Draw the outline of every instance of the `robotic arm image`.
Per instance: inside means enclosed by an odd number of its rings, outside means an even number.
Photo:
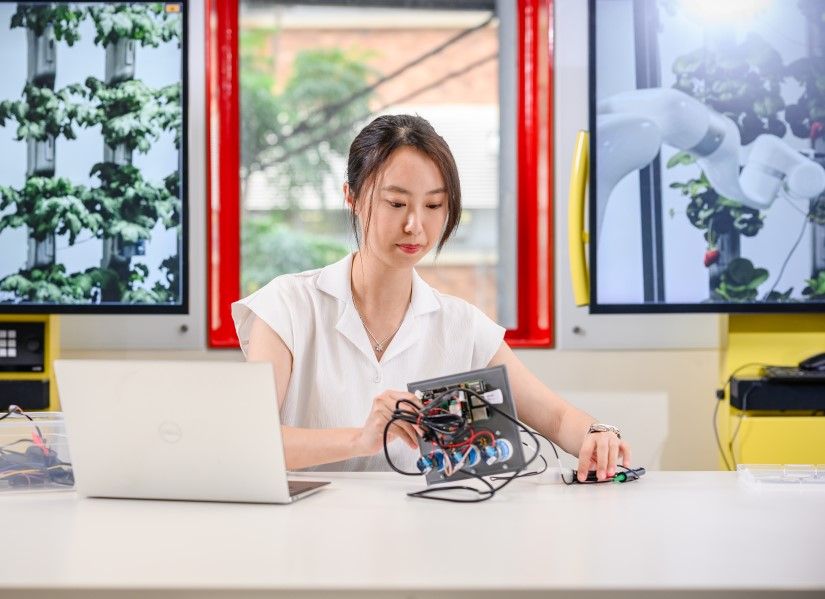
[[[777,136],[762,134],[753,143],[740,174],[740,158],[741,142],[738,128],[732,120],[681,91],[667,88],[650,88],[619,93],[598,103],[598,133],[597,214],[600,231],[608,200],[615,186],[628,174],[647,165],[658,153],[661,145],[666,144],[693,156],[716,191],[723,196],[759,211],[770,207],[782,189],[793,199],[810,199],[822,193],[825,188],[825,169],[793,149]]]

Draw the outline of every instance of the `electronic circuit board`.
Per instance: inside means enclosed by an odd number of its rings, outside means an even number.
[[[428,484],[450,481],[509,472],[523,468],[525,460],[518,426],[500,412],[517,419],[505,366],[492,367],[408,384],[408,390],[418,396],[424,407],[423,412],[435,420],[442,419],[458,424],[448,433],[427,432],[419,441],[421,456],[417,467],[425,475]]]

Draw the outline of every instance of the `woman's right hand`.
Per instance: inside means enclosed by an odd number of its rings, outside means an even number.
[[[386,390],[374,399],[371,410],[362,429],[358,438],[358,442],[362,455],[375,455],[383,449],[384,431],[387,423],[391,418],[397,402],[402,399],[407,400],[421,408],[421,402],[416,396],[409,392],[390,390]],[[414,450],[418,447],[417,440],[421,430],[409,423],[396,420],[388,431],[388,443],[399,438]],[[412,412],[411,406],[402,404],[399,408]]]

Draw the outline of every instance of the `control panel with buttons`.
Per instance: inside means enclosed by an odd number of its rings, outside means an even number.
[[[45,325],[41,322],[0,322],[0,371],[9,372],[44,372]]]

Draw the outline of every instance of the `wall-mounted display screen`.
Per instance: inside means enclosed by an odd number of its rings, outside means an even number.
[[[590,110],[591,154],[590,205],[591,311],[596,312],[762,312],[825,311],[825,71],[825,0],[590,0]]]
[[[186,5],[182,2],[0,2],[0,55],[4,66],[0,85],[0,312],[181,313],[187,312],[186,107]]]

